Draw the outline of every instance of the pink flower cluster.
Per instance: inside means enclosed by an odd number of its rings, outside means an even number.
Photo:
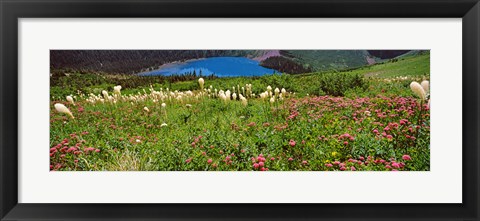
[[[253,168],[256,170],[264,171],[268,171],[269,170],[266,166],[265,168],[266,159],[263,154],[260,154],[256,157],[252,157],[251,159]],[[273,156],[271,159],[271,160],[273,159],[274,160]]]
[[[289,142],[289,145],[293,147],[297,144],[296,143],[295,140],[291,139]]]
[[[199,136],[195,136],[194,139],[194,140],[191,144],[191,145],[194,149],[199,142],[200,142],[203,137],[200,135]],[[203,146],[200,147],[203,148]]]
[[[101,149],[91,147],[82,147],[86,140],[83,140],[75,133],[70,134],[70,139],[68,138],[63,139],[61,142],[54,146],[49,149],[50,155],[50,159],[51,163],[50,168],[52,170],[57,170],[64,167],[68,167],[69,161],[71,159],[76,166],[78,162],[77,156],[81,154],[89,155],[89,153],[94,152],[98,153]],[[89,132],[85,131],[80,134],[85,135]],[[70,144],[76,141],[73,140],[77,140],[74,146]],[[83,148],[83,152],[82,149]]]

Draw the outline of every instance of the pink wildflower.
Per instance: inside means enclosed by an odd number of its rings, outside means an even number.
[[[408,155],[404,155],[403,154],[402,159],[408,161],[406,160],[411,160],[411,157]]]
[[[392,167],[396,168],[400,168],[401,167],[399,163],[395,162],[392,162]]]
[[[292,138],[289,142],[289,145],[293,147],[297,144],[296,143]]]

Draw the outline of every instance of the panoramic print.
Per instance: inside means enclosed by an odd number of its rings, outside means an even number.
[[[50,171],[339,171],[430,171],[430,50],[282,50],[50,50]]]

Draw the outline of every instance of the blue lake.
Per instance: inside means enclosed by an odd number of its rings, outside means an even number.
[[[183,62],[172,63],[163,65],[159,69],[148,72],[141,73],[138,75],[149,76],[164,75],[162,76],[179,75],[196,72],[197,76],[201,73],[204,76],[213,74],[218,77],[259,76],[270,74],[279,73],[278,71],[260,66],[258,61],[242,57],[211,57],[213,58],[208,58]]]

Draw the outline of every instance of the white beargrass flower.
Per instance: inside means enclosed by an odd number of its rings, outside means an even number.
[[[200,89],[203,90],[204,84],[204,79],[203,78],[199,78],[198,80],[199,86],[200,84]]]
[[[272,91],[272,87],[270,86],[271,85],[267,86],[267,91],[270,92]]]
[[[236,100],[237,96],[238,95],[234,92],[232,95],[233,100]]]
[[[275,102],[275,98],[273,97],[270,98],[270,103],[274,103]]]
[[[283,87],[281,90],[282,95],[283,94],[287,93],[286,92],[286,91]]]
[[[421,82],[421,85],[425,92],[428,93],[429,91],[429,81],[425,80]]]
[[[164,103],[162,103],[161,106],[162,108],[166,108],[166,104]]]
[[[227,98],[225,94],[224,93],[220,93],[219,95],[220,99],[222,99],[225,103],[227,100]]]
[[[105,97],[103,98],[108,98],[108,92],[104,90],[102,90],[102,95]]]
[[[275,88],[274,92],[277,97],[280,92],[279,88]]]
[[[417,82],[413,81],[410,85],[411,90],[422,100],[425,100],[426,99],[426,95],[425,91],[421,85]]]
[[[268,96],[268,92],[264,92],[260,94],[260,98],[263,100]]]
[[[231,95],[230,89],[229,91],[228,89],[225,93],[225,95],[228,101],[229,99],[230,101],[231,97],[230,95]]]
[[[246,91],[244,93],[247,97],[251,97],[251,84],[246,84],[245,87]]]
[[[64,105],[60,103],[56,103],[54,106],[57,112],[69,115],[73,120],[74,118],[74,116],[73,115],[68,108]]]
[[[242,96],[241,101],[243,106],[247,106],[248,104],[248,102],[246,98]]]
[[[120,95],[121,93],[121,87],[122,89],[121,85],[116,85],[118,86],[114,86],[114,92],[115,94]]]
[[[66,96],[66,100],[72,104],[73,105],[75,105],[74,100],[72,96]]]
[[[148,107],[144,107],[143,110],[147,112],[149,112],[149,111]]]

